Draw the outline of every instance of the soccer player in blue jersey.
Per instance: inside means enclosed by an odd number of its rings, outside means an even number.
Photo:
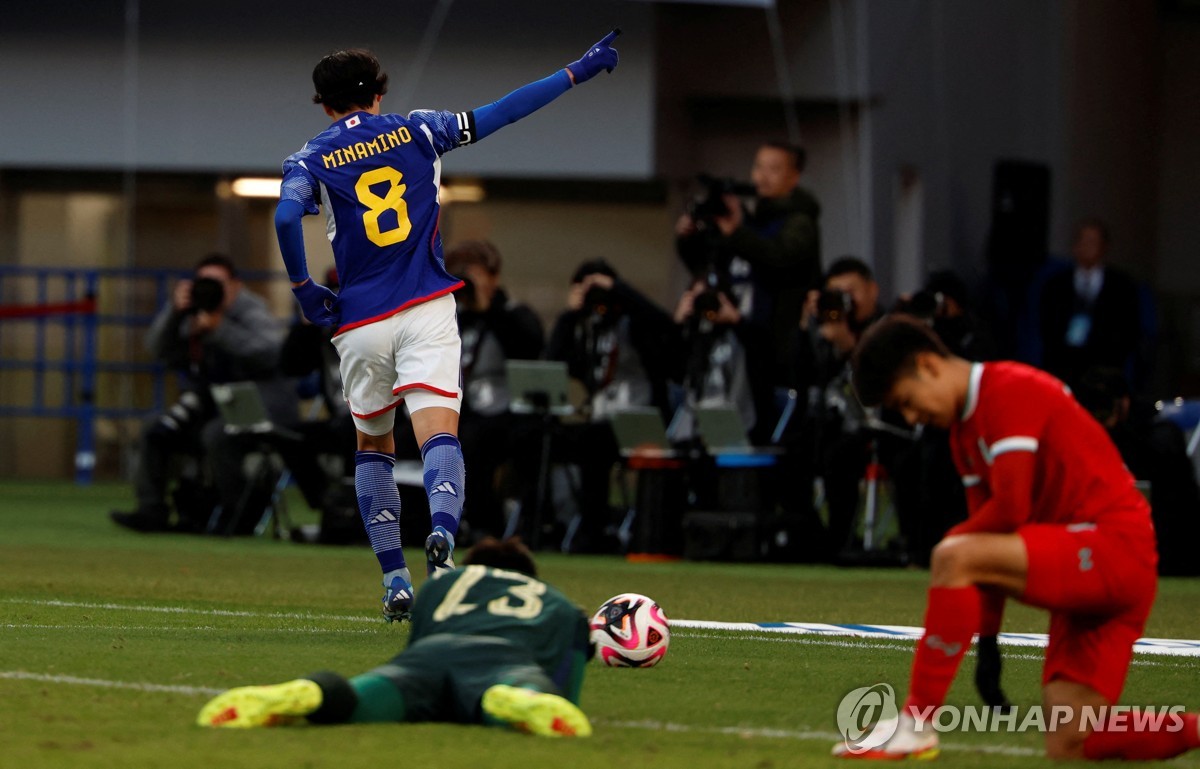
[[[387,89],[387,77],[373,53],[359,49],[339,51],[323,58],[314,69],[315,101],[334,122],[284,162],[282,192],[275,219],[281,251],[296,297],[306,318],[314,324],[339,326],[332,340],[339,354],[344,390],[359,436],[355,480],[360,513],[384,576],[383,614],[389,622],[409,617],[413,599],[412,581],[402,553],[399,522],[400,499],[394,479],[394,409],[405,400],[423,459],[433,529],[426,542],[427,572],[453,567],[454,539],[463,510],[464,464],[457,433],[461,397],[459,366],[460,344],[452,292],[464,284],[445,271],[438,227],[441,156],[452,149],[476,142],[543,107],[568,90],[619,63],[611,44],[620,30],[614,30],[573,63],[488,105],[464,112],[421,110],[405,116],[381,112],[381,100]],[[323,210],[341,288],[337,294],[309,279],[303,245],[301,218]]]

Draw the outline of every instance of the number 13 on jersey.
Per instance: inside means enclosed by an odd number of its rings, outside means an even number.
[[[493,570],[491,574],[513,582],[504,595],[489,601],[485,604],[485,609],[489,614],[532,620],[540,614],[543,603],[541,597],[546,591],[545,584],[519,573],[502,570]],[[440,622],[455,616],[466,614],[480,608],[479,604],[466,602],[468,592],[487,575],[488,571],[484,566],[472,565],[464,568],[456,582],[447,593],[433,615],[433,620]]]
[[[407,186],[401,182],[404,174],[389,165],[361,173],[355,185],[355,190],[358,200],[367,209],[362,218],[367,238],[377,246],[384,247],[403,242],[410,234],[412,227],[408,214],[407,204],[403,197]],[[388,211],[394,211],[396,219],[396,225],[382,230],[380,218]],[[388,185],[385,195],[378,195],[371,187],[385,183]],[[385,219],[384,224],[391,224]]]

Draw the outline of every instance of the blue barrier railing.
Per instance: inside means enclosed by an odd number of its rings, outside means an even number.
[[[191,275],[191,270],[140,268],[73,268],[0,265],[0,382],[6,373],[27,374],[31,385],[24,398],[16,397],[15,388],[0,389],[0,417],[53,417],[76,421],[75,481],[83,485],[91,482],[96,460],[95,427],[97,419],[142,417],[165,410],[170,370],[147,355],[140,341],[158,310],[168,301],[175,282]],[[100,376],[141,377],[149,381],[149,395],[138,402],[112,403],[98,383]],[[243,272],[245,281],[287,280],[283,272]],[[118,304],[128,308],[134,305],[146,311],[111,311]],[[109,334],[125,335],[125,339],[101,344]],[[129,336],[141,331],[137,344],[129,344]],[[8,347],[23,348],[18,354],[6,354]]]

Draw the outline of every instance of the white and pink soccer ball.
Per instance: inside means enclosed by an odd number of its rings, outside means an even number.
[[[607,600],[593,616],[590,623],[591,640],[596,646],[595,657],[606,665],[614,667],[650,667],[656,665],[666,655],[670,640],[669,621],[656,602],[644,595],[633,593],[623,593]]]

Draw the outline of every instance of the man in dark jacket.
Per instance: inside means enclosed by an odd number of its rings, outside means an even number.
[[[557,318],[547,345],[546,359],[566,362],[569,376],[581,383],[587,395],[587,422],[561,425],[553,437],[554,460],[575,463],[581,468],[578,500],[582,521],[573,549],[599,551],[611,549],[614,544],[605,532],[610,511],[608,502],[611,469],[620,456],[609,418],[615,412],[638,407],[656,406],[667,419],[667,381],[678,345],[678,333],[671,316],[619,277],[614,269],[603,259],[584,262],[575,272],[567,298],[567,309]],[[536,452],[521,452],[526,456],[536,456]]]
[[[784,384],[791,361],[785,342],[791,340],[808,290],[818,287],[820,271],[819,203],[810,192],[798,186],[807,156],[802,148],[781,142],[770,142],[759,146],[750,175],[756,195],[745,203],[734,194],[723,195],[724,211],[710,214],[695,210],[682,216],[676,225],[677,247],[681,258],[695,278],[705,278],[712,271],[729,280],[739,313],[750,323],[768,330],[777,353],[775,384]]]
[[[147,346],[155,358],[181,373],[185,389],[176,404],[147,423],[141,437],[139,462],[135,480],[137,507],[133,512],[114,511],[110,517],[120,526],[139,531],[159,531],[174,527],[194,529],[207,523],[208,510],[179,511],[179,520],[173,523],[167,500],[172,458],[182,454],[203,456],[209,465],[224,507],[235,507],[245,486],[240,468],[243,454],[234,450],[208,390],[210,385],[255,380],[272,419],[280,424],[296,420],[296,396],[293,386],[278,374],[279,355],[285,332],[283,323],[273,315],[264,299],[244,287],[230,258],[215,253],[198,262],[193,278],[178,282],[170,300],[156,316],[147,335]],[[195,489],[178,498],[195,505]]]
[[[1083,373],[1093,366],[1105,366],[1125,371],[1138,345],[1140,333],[1139,301],[1136,284],[1130,276],[1105,262],[1111,240],[1106,225],[1098,219],[1085,219],[1076,225],[1072,248],[1075,267],[1048,278],[1042,293],[1040,307],[1041,331],[1044,348],[1043,367],[1070,385],[1077,385]]]
[[[510,399],[506,378],[506,361],[539,358],[545,342],[540,319],[532,309],[511,299],[500,285],[502,261],[498,249],[487,241],[467,241],[449,250],[446,255],[446,271],[464,280],[465,287],[457,292],[459,329],[462,342],[461,365],[463,399],[458,433],[465,455],[471,463],[471,472],[466,475],[466,514],[474,531],[500,535],[504,530],[502,503],[496,480],[498,472],[514,454],[513,436],[524,416],[509,412]]]

